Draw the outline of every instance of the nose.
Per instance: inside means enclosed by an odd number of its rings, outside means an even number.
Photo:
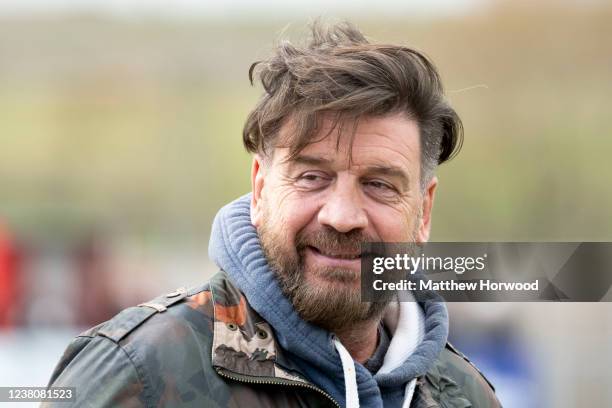
[[[349,182],[342,183],[338,180],[318,213],[318,219],[319,223],[333,228],[339,232],[344,233],[357,229],[365,229],[368,225],[368,217],[362,205],[361,199],[359,196],[359,191]]]

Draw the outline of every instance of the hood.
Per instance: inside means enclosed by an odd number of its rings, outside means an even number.
[[[384,393],[392,388],[414,386],[414,379],[426,373],[433,364],[446,343],[448,332],[448,315],[444,303],[432,300],[423,303],[405,302],[391,309],[385,316],[385,322],[390,326],[393,336],[382,369],[374,376],[359,363],[354,363],[354,375],[352,379],[346,378],[347,366],[353,362],[347,360],[347,353],[332,333],[305,321],[298,316],[288,298],[284,296],[274,273],[269,266],[262,250],[257,232],[250,219],[250,193],[232,202],[221,209],[214,220],[209,246],[209,256],[220,268],[224,270],[245,296],[250,305],[273,329],[278,343],[313,382],[327,392],[344,407],[351,400],[349,388],[358,395],[359,405],[371,407],[383,406]]]

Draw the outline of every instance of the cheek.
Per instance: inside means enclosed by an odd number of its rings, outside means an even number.
[[[269,214],[272,219],[270,221],[276,225],[289,241],[293,243],[297,234],[303,229],[308,226],[311,221],[316,218],[318,206],[314,200],[305,199],[298,194],[292,194],[292,192],[279,192],[281,193],[271,200]]]
[[[400,208],[387,208],[383,209],[379,208],[371,212],[371,222],[382,242],[407,242],[411,241],[415,238],[414,234],[418,226],[418,213],[416,205],[405,205]]]
[[[378,219],[375,223],[382,242],[402,242],[407,241],[409,237],[409,233],[412,229],[409,220],[396,216],[392,218]]]

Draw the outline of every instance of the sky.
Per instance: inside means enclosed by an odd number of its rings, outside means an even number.
[[[454,15],[468,13],[483,4],[484,0],[336,0],[260,0],[256,1],[248,0],[212,1],[207,0],[1,0],[0,5],[0,16],[7,16],[35,14],[91,13],[128,18],[154,17],[169,18],[200,18],[204,17],[219,18],[240,16],[244,17],[261,18],[267,16],[297,17],[307,15],[315,11],[317,15],[333,14],[340,12],[344,14],[359,15],[395,16],[400,15],[425,16]]]

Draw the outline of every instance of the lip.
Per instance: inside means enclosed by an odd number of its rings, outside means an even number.
[[[359,272],[361,268],[361,255],[353,259],[349,259],[332,256],[324,254],[314,247],[308,246],[306,249],[307,258],[309,258],[317,264],[322,266],[329,267],[348,269],[353,270]]]

